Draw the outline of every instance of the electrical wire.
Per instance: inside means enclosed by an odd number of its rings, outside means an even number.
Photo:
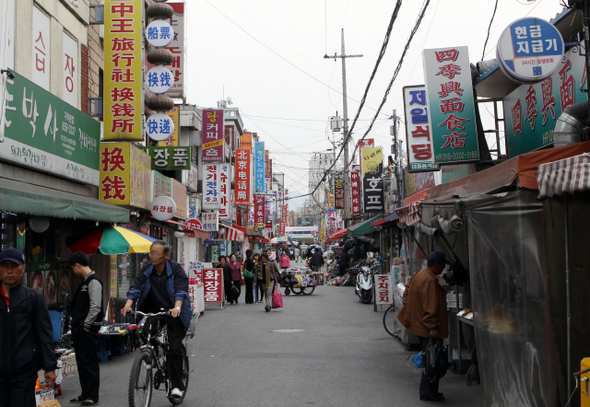
[[[490,35],[492,23],[493,23],[497,10],[499,0],[496,0],[494,10],[488,26],[487,34],[483,49],[481,60],[482,61],[483,61],[485,56],[485,52]]]

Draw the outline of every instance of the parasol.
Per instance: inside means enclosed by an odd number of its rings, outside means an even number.
[[[65,240],[71,254],[79,251],[88,254],[92,254],[99,253],[109,255],[131,253],[145,253],[150,251],[150,245],[158,239],[118,226],[104,226],[99,226],[77,235],[70,236]]]

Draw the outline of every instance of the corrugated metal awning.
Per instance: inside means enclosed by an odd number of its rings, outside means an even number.
[[[537,181],[539,186],[539,198],[550,197],[567,193],[571,194],[578,191],[585,191],[590,190],[590,153],[585,153],[579,155],[540,165],[538,169]]]

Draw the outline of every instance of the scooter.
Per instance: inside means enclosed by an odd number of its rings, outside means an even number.
[[[355,292],[358,297],[363,304],[368,304],[372,301],[373,278],[372,273],[370,268],[366,266],[362,266],[360,270],[356,276],[355,285]]]

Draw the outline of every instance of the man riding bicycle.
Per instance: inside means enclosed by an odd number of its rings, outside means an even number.
[[[156,313],[164,309],[170,310],[171,317],[161,319],[162,324],[168,326],[168,334],[170,349],[170,369],[172,389],[168,397],[181,399],[184,388],[182,377],[183,359],[186,351],[182,343],[186,334],[187,328],[192,317],[192,313],[188,291],[188,276],[180,264],[169,260],[170,254],[170,247],[167,242],[159,240],[152,243],[149,254],[151,263],[143,266],[133,285],[127,293],[127,300],[120,313],[124,316],[132,310],[133,301],[137,301],[137,308],[141,311],[148,313]]]

